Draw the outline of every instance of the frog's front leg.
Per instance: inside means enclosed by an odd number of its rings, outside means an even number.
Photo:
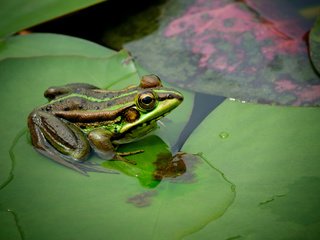
[[[143,150],[139,150],[131,152],[116,152],[115,148],[112,143],[111,140],[111,134],[107,130],[100,128],[92,131],[88,134],[88,138],[91,145],[91,146],[99,156],[100,157],[104,159],[110,160],[111,159],[118,160],[126,162],[133,164],[137,164],[135,162],[127,159],[122,156],[126,156],[131,155],[143,152]]]
[[[39,152],[57,162],[71,168],[84,173],[80,168],[76,166],[75,162],[83,162],[87,157],[90,151],[90,146],[88,141],[78,127],[71,123],[60,119],[56,117],[52,114],[40,111],[33,111],[28,118],[28,126],[30,130],[32,142],[33,145]]]

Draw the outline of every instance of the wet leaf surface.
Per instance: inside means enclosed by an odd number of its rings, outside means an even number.
[[[231,101],[226,101],[213,111],[195,131],[182,150],[189,152],[200,151],[208,162],[218,168],[234,183],[237,195],[235,201],[224,216],[209,224],[202,230],[185,239],[205,239],[209,236],[213,236],[217,239],[243,238],[264,239],[266,235],[272,239],[295,239],[299,238],[314,239],[318,237],[320,222],[319,201],[317,201],[320,191],[319,173],[320,145],[318,139],[320,128],[318,122],[320,118],[320,113],[318,108],[281,107],[250,104]]]
[[[5,212],[7,208],[12,209],[18,217],[25,239],[41,239],[74,238],[85,239],[89,238],[104,239],[106,235],[111,238],[123,239],[131,237],[145,239],[175,239],[198,230],[211,221],[221,216],[233,202],[235,194],[232,183],[222,176],[220,172],[212,168],[200,158],[192,156],[186,156],[183,160],[193,173],[192,181],[181,180],[177,177],[172,181],[168,179],[160,182],[156,188],[147,188],[139,183],[135,178],[121,174],[90,173],[90,177],[86,177],[58,165],[46,159],[41,159],[23,137],[16,146],[16,154],[17,166],[15,170],[15,178],[7,187],[1,190],[1,211]],[[6,239],[5,231],[1,231],[1,237]],[[6,226],[1,224],[0,230]],[[25,155],[29,158],[27,162]],[[196,205],[197,201],[202,203]],[[144,224],[140,224],[143,219]]]

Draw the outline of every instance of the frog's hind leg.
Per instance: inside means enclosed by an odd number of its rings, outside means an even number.
[[[88,166],[84,166],[82,163],[87,157],[90,151],[90,146],[87,140],[79,129],[71,123],[64,121],[48,113],[39,111],[35,111],[29,115],[28,121],[28,125],[31,135],[33,145],[37,151],[55,161],[65,166],[73,169],[85,175]]]
[[[56,152],[52,147],[48,147],[52,149],[48,150],[49,149],[44,150],[43,148],[36,148],[38,147],[34,148],[41,154],[53,160],[58,163],[74,170],[84,175],[88,176],[87,171],[82,169],[78,163],[77,165],[77,162],[73,160],[67,160],[63,157],[59,156],[61,155],[59,152],[55,153]]]

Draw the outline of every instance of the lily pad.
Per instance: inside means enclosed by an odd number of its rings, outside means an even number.
[[[243,103],[227,100],[206,118],[183,147],[183,151],[190,152],[202,152],[205,159],[211,164],[219,169],[234,183],[236,191],[236,199],[224,216],[212,222],[199,232],[185,239],[208,239],[208,236],[215,236],[215,239],[235,239],[240,238],[263,239],[267,236],[271,239],[316,239],[319,233],[320,219],[320,203],[318,199],[320,192],[320,175],[318,170],[320,166],[320,144],[318,140],[320,132],[320,112],[318,108],[281,107]]]
[[[114,52],[90,43],[72,38],[48,34],[34,36],[30,35],[9,39],[7,43],[0,62],[0,73],[2,85],[2,92],[0,98],[3,104],[3,111],[7,113],[1,117],[1,126],[2,138],[0,145],[2,154],[0,158],[1,179],[0,202],[1,215],[0,238],[8,239],[20,236],[25,239],[62,238],[82,238],[98,236],[103,239],[106,235],[125,238],[133,234],[151,236],[157,239],[168,236],[181,236],[204,226],[209,220],[220,216],[230,205],[235,197],[232,184],[222,177],[219,171],[206,167],[206,163],[185,157],[182,161],[190,162],[197,167],[189,167],[194,175],[194,183],[183,181],[169,181],[169,175],[173,179],[172,173],[164,172],[165,166],[156,167],[157,194],[149,193],[150,185],[140,183],[130,170],[123,174],[90,173],[90,178],[59,165],[40,155],[32,148],[26,128],[26,118],[33,108],[45,102],[43,92],[49,85],[58,85],[73,82],[89,82],[100,87],[111,87],[116,89],[133,84],[138,84],[140,77],[138,71],[144,74],[145,70],[137,69],[131,57],[126,51]],[[170,143],[174,143],[190,114],[192,106],[192,94],[186,92],[187,100],[179,107],[180,111],[176,111],[163,121],[165,127],[157,131],[166,143],[161,141],[158,148],[154,143],[150,147],[151,155],[156,156],[159,150],[169,153]],[[194,222],[193,207],[186,211],[186,204],[191,205],[193,201],[202,201],[205,195],[207,200],[197,208],[201,214],[197,216],[198,221]],[[142,211],[134,199],[141,199],[141,195],[153,203]],[[214,190],[209,198],[207,194],[207,186],[210,182],[213,188],[224,192],[217,196]],[[148,231],[142,226],[138,227],[136,217],[147,220],[149,224]],[[184,223],[179,227],[173,225],[169,231],[166,226],[167,220]],[[43,49],[35,53],[29,50],[38,45]],[[128,227],[126,232],[119,229],[121,222]],[[58,46],[62,42],[68,46],[75,45],[68,51],[67,47]],[[159,176],[168,179],[168,181],[160,181]],[[101,56],[98,48],[107,55]],[[56,40],[57,45],[50,47]],[[164,131],[171,136],[165,137]],[[175,210],[181,213],[175,215]],[[140,158],[146,157],[143,153]],[[218,207],[211,203],[216,202]],[[20,49],[26,49],[25,53]],[[105,228],[107,222],[109,227]],[[93,157],[90,161],[98,157]]]
[[[67,40],[65,36],[56,34],[41,34],[33,33],[35,34],[23,35],[8,38],[6,41],[0,43],[0,60],[8,58],[16,58],[48,56],[81,56],[97,58],[100,57],[107,57],[114,54],[115,52],[107,48],[104,48],[97,44],[90,42],[78,38],[68,37]]]
[[[27,2],[20,0],[2,0],[1,2],[0,15],[1,19],[0,26],[0,39],[7,37],[15,33],[16,32],[24,29],[60,16],[80,9],[84,8],[102,1],[103,0],[82,0],[74,1],[52,0],[31,0]]]
[[[221,216],[233,202],[235,195],[232,183],[227,180],[219,171],[210,167],[206,162],[193,156],[186,156],[183,160],[186,164],[192,178],[184,179],[184,175],[161,181],[156,188],[150,189],[143,186],[133,177],[122,174],[114,174],[92,173],[87,177],[59,166],[45,159],[39,159],[25,137],[21,138],[15,148],[16,167],[14,180],[5,188],[1,190],[1,211],[6,212],[9,208],[17,217],[24,239],[57,239],[68,238],[86,239],[90,238],[103,239],[107,236],[114,239],[138,238],[143,239],[177,239],[198,230],[211,221]],[[0,238],[7,239],[8,231],[1,231],[7,226],[1,224]],[[10,223],[11,216],[7,216],[6,222]],[[136,219],[144,220],[143,224]],[[31,157],[27,161],[26,156]],[[126,231],[122,231],[125,225]]]

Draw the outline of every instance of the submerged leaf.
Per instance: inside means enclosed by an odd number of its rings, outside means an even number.
[[[173,83],[185,88],[202,92],[257,102],[290,105],[320,105],[320,79],[310,64],[307,45],[305,37],[310,28],[310,19],[303,18],[299,13],[301,7],[311,6],[311,3],[300,4],[287,1],[280,1],[272,3],[265,1],[227,1],[223,0],[215,1],[202,0],[194,1],[172,1],[168,0],[162,7],[161,13],[157,18],[158,29],[143,38],[125,44],[126,48],[132,52],[143,66],[156,72]],[[112,29],[106,33],[106,41],[112,42]],[[125,28],[129,28],[131,20],[121,25]],[[156,4],[155,9],[160,8]]]

